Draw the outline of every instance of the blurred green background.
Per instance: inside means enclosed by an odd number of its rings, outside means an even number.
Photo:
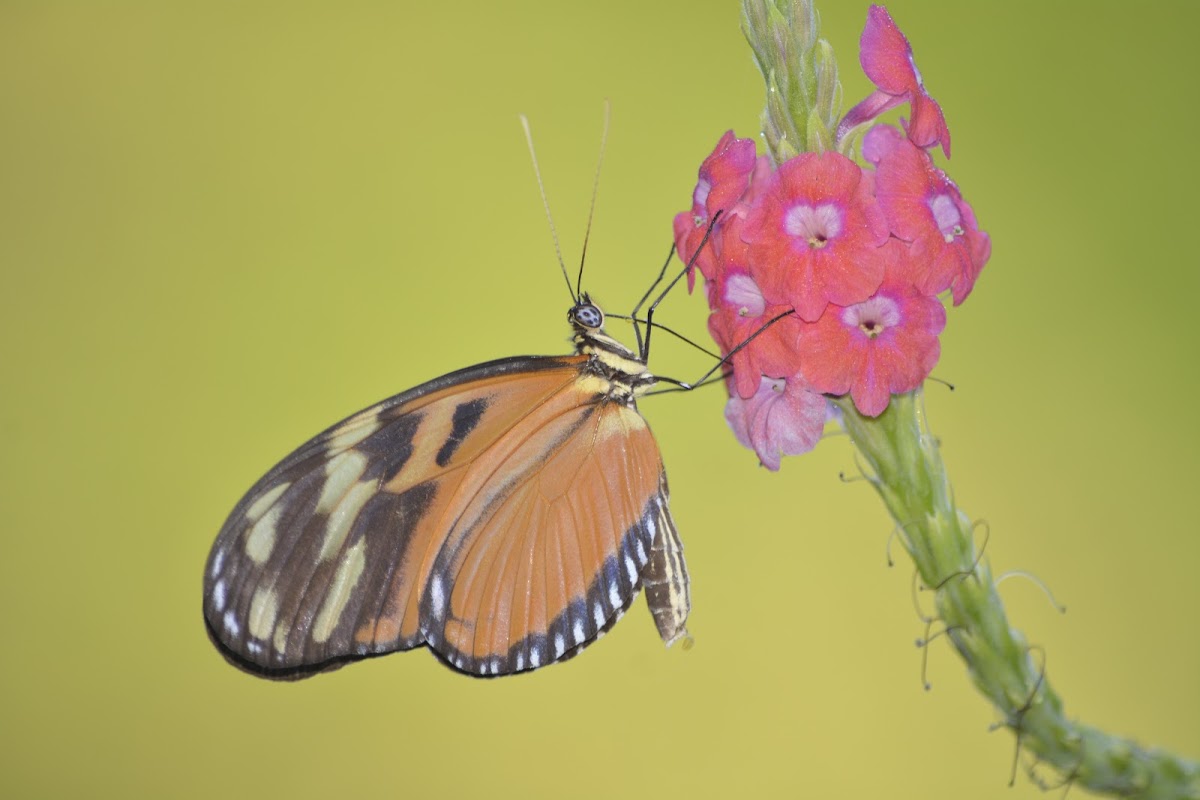
[[[3,3],[0,7],[0,305],[3,555],[0,565],[0,794],[7,796],[624,796],[1041,797],[1023,776],[1008,790],[1012,735],[986,732],[995,718],[944,641],[929,652],[930,693],[922,690],[908,565],[885,567],[889,520],[869,486],[837,479],[856,464],[844,436],[768,474],[723,426],[720,390],[650,399],[642,404],[663,448],[694,583],[693,649],[665,651],[641,607],[582,658],[520,678],[483,682],[454,675],[423,651],[379,659],[295,685],[257,681],[227,666],[207,642],[200,614],[201,570],[211,541],[233,503],[279,456],[344,414],[454,368],[509,354],[567,352],[567,303],[516,114],[529,115],[567,261],[578,260],[606,97],[614,107],[584,285],[611,310],[630,307],[668,251],[671,215],[687,206],[699,161],[727,127],[753,136],[762,94],[733,2],[471,3]],[[1200,758],[1200,567],[1195,483],[1200,465],[1197,411],[1195,76],[1200,73],[1195,4],[896,1],[890,5],[954,131],[951,171],[994,239],[994,256],[969,302],[951,312],[938,373],[959,389],[929,388],[928,407],[963,508],[990,523],[993,567],[1035,571],[1070,609],[1060,616],[1032,584],[1014,579],[1001,587],[1015,623],[1048,652],[1048,672],[1074,717]],[[869,91],[855,58],[866,2],[823,3],[823,31],[840,56],[848,106]],[[662,337],[652,364],[661,374],[693,378],[708,362]],[[663,306],[663,322],[702,335],[703,302],[680,292]]]

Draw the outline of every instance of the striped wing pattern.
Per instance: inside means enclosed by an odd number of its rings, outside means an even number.
[[[645,570],[665,534],[678,544],[670,518],[661,455],[644,421],[632,406],[611,401],[588,369],[589,356],[508,358],[453,373],[382,402],[335,425],[288,456],[253,487],[231,513],[211,551],[204,579],[204,612],[210,635],[233,664],[269,677],[301,677],[363,657],[428,645],[445,662],[472,675],[500,675],[531,669],[569,657],[599,637],[635,599]]]

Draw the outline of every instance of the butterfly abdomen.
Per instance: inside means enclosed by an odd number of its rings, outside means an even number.
[[[667,507],[668,492],[665,472],[663,472],[659,496],[658,515],[649,523],[657,528],[649,562],[643,575],[647,602],[661,637],[668,647],[682,637],[687,636],[686,621],[690,611],[690,581],[683,553],[683,546],[676,527]]]

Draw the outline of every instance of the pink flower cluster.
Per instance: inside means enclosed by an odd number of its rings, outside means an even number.
[[[674,218],[675,240],[680,257],[703,274],[710,310],[708,330],[732,363],[726,419],[740,442],[755,451],[766,467],[778,470],[781,456],[808,452],[821,436],[828,412],[827,396],[849,395],[860,414],[876,416],[884,411],[892,394],[916,390],[937,363],[946,311],[937,295],[948,292],[955,306],[966,300],[990,254],[990,242],[955,184],[934,163],[928,150],[939,145],[948,156],[950,137],[940,106],[925,91],[907,40],[883,7],[872,5],[861,41],[861,64],[878,90],[849,111],[838,127],[839,138],[900,104],[909,103],[912,118],[899,128],[881,124],[869,129],[862,141],[863,166],[837,152],[803,153],[774,168],[768,156],[756,156],[755,143],[727,132],[701,166],[691,208]],[[790,311],[788,315],[764,329],[766,322]]]

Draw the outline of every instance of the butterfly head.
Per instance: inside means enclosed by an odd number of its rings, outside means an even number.
[[[594,333],[601,331],[604,323],[604,315],[601,309],[591,301],[588,294],[584,292],[568,313],[568,320],[579,332]]]
[[[605,314],[590,298],[588,294],[583,293],[568,312],[568,321],[573,327],[576,353],[592,356],[595,369],[599,369],[613,385],[622,387],[624,400],[629,400],[654,384],[654,379],[647,370],[645,361],[640,355],[604,332]]]

